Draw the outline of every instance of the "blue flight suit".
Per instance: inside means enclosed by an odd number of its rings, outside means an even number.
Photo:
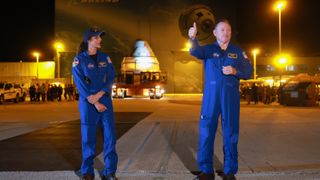
[[[99,124],[101,125],[103,133],[104,144],[103,148],[104,154],[104,175],[107,175],[111,173],[115,173],[117,168],[118,158],[115,147],[116,143],[116,137],[114,123],[114,118],[112,100],[110,95],[112,86],[116,73],[110,59],[107,54],[97,51],[97,61],[88,55],[87,51],[84,51],[76,56],[73,62],[72,74],[79,93],[79,108],[81,124],[82,146],[82,160],[81,171],[83,175],[87,173],[94,175],[94,170],[93,165],[96,146],[96,131]],[[88,102],[87,97],[100,91],[101,89],[106,94],[98,101],[106,106],[107,110],[101,113],[96,110],[94,106]]]
[[[242,49],[230,43],[229,44],[226,50],[222,50],[217,42],[209,45],[200,46],[197,39],[191,40],[192,46],[190,50],[191,55],[203,61],[205,78],[204,89],[199,129],[199,133],[198,156],[197,160],[199,170],[205,173],[213,173],[213,154],[215,134],[217,129],[219,116],[221,115],[223,138],[224,166],[224,174],[236,174],[238,170],[238,156],[237,147],[239,135],[239,117],[240,107],[239,84],[239,79],[246,79],[250,78],[253,70],[252,66],[248,60],[246,55]],[[224,75],[222,71],[223,66],[229,66],[229,65],[235,68],[237,71],[236,75]]]

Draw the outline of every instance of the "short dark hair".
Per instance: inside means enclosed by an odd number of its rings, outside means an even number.
[[[221,19],[217,21],[214,28],[215,30],[218,24],[224,22],[222,23],[227,23],[231,28],[231,24],[229,20],[227,19]]]

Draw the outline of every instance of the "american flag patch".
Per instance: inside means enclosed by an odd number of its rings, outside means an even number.
[[[77,66],[79,64],[79,60],[76,58],[75,58],[72,64],[73,67]]]
[[[109,56],[108,58],[107,56],[107,60],[110,65],[112,62]]]
[[[244,51],[243,50],[242,54],[245,59],[248,59],[248,57]]]

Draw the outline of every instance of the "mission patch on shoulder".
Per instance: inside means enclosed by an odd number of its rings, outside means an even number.
[[[74,58],[74,60],[72,64],[73,67],[77,66],[79,64],[79,60],[76,58]]]
[[[247,59],[248,59],[248,57],[244,51],[242,53],[244,58]]]
[[[111,65],[112,62],[110,58],[111,57],[107,57],[108,63],[110,63]]]

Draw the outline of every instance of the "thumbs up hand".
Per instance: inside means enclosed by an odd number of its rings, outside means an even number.
[[[193,26],[192,28],[191,26],[188,32],[189,37],[190,39],[194,39],[196,37],[197,33],[197,29],[196,22],[195,23],[194,21]]]

